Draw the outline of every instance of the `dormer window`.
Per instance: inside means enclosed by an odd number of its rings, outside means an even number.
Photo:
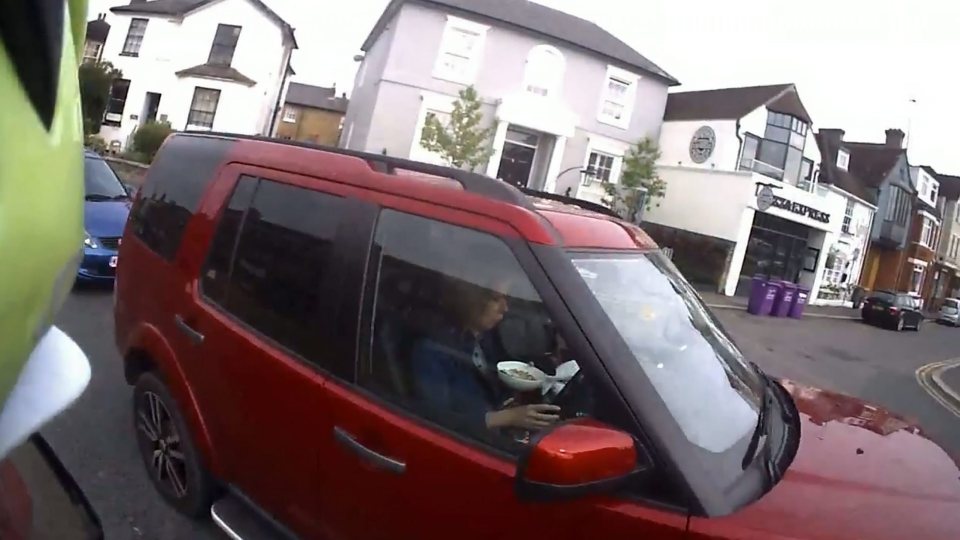
[[[849,164],[849,153],[845,150],[842,149],[838,150],[837,163],[837,167],[844,170],[848,170]]]
[[[236,26],[219,24],[216,32],[207,63],[213,65],[226,66],[230,66],[238,41],[241,30],[241,26]]]
[[[532,49],[527,58],[524,80],[524,91],[544,97],[557,95],[561,86],[565,67],[564,57],[560,51],[548,45],[539,45]]]

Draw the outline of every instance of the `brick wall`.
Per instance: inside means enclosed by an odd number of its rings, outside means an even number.
[[[277,137],[331,146],[337,146],[340,134],[340,125],[343,117],[342,113],[304,107],[297,107],[297,122],[288,122],[280,121],[277,130]],[[287,104],[288,109],[293,108]]]

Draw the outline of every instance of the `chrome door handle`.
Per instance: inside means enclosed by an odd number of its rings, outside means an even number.
[[[356,438],[340,427],[334,427],[334,437],[342,446],[356,454],[362,459],[377,467],[396,474],[403,474],[407,468],[405,463],[381,454],[368,448],[357,441]]]
[[[204,335],[189,325],[181,315],[177,314],[175,317],[175,323],[179,330],[181,330],[194,344],[199,345],[204,341]]]

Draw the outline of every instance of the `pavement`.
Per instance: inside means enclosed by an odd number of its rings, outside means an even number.
[[[715,309],[716,316],[749,360],[757,362],[767,373],[804,384],[849,394],[885,407],[920,425],[926,434],[954,455],[960,455],[960,410],[946,406],[941,393],[926,386],[937,377],[960,390],[960,369],[951,367],[960,353],[960,328],[926,324],[920,332],[896,332],[868,326],[858,321],[810,317],[800,320],[752,316],[740,309]],[[150,539],[165,540],[225,538],[208,520],[192,521],[172,511],[154,490],[139,459],[132,428],[131,391],[123,379],[121,362],[113,343],[112,302],[110,290],[75,290],[59,315],[57,325],[75,339],[89,356],[94,371],[90,387],[75,405],[43,429],[43,433],[87,495],[100,516],[108,539]]]
[[[814,318],[853,319],[860,320],[860,310],[858,309],[844,307],[822,306],[807,305],[804,309],[803,317]],[[708,291],[698,291],[701,297],[708,306],[713,309],[724,309],[747,310],[748,298],[736,296],[731,297]]]

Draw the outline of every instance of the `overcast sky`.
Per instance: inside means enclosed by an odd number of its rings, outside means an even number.
[[[960,62],[956,59],[960,50],[960,3],[937,0],[810,0],[787,2],[759,0],[537,0],[541,3],[598,23],[670,73],[683,84],[673,91],[794,82],[817,128],[838,127],[846,130],[848,140],[882,142],[886,127],[910,128],[910,159],[913,164],[930,164],[941,172],[960,175],[960,149],[953,137],[960,119]],[[313,84],[332,85],[349,93],[357,65],[352,59],[388,1],[379,0],[263,0],[296,28],[300,49],[293,58],[297,81]],[[91,0],[91,13],[122,2],[115,0]]]

